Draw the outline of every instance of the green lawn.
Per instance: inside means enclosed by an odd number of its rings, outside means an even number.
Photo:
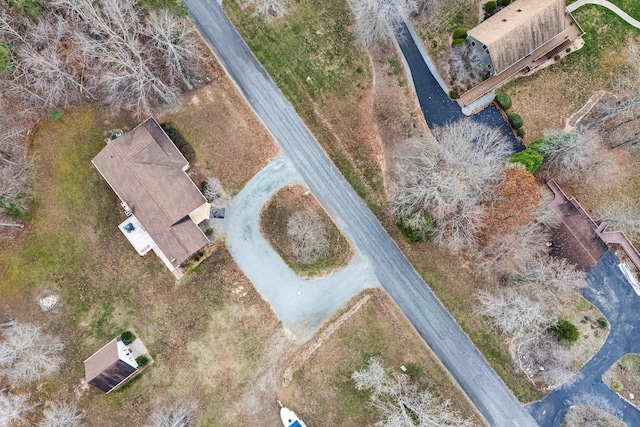
[[[251,11],[243,11],[234,0],[224,1],[225,10],[244,39],[344,176],[375,213],[381,213],[380,205],[384,202],[384,192],[380,167],[374,155],[366,149],[361,133],[368,124],[363,122],[358,123],[358,108],[362,102],[366,102],[372,80],[372,74],[368,58],[356,43],[351,31],[352,15],[346,0],[329,0],[325,1],[301,0],[292,4],[289,14],[283,19],[266,22],[259,18],[251,18]]]
[[[617,6],[624,11],[634,19],[640,20],[640,2],[633,0],[608,0]]]

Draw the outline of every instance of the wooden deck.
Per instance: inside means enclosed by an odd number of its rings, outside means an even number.
[[[555,197],[553,204],[561,215],[563,225],[557,230],[556,237],[558,246],[554,249],[559,255],[569,259],[581,268],[585,269],[596,263],[608,249],[607,244],[619,244],[624,251],[640,272],[640,254],[624,234],[618,231],[606,231],[607,223],[603,222],[598,224],[592,219],[574,198],[568,198],[553,179],[546,183],[554,193]],[[567,240],[567,236],[572,236],[576,241]]]
[[[555,181],[551,180],[547,184],[555,195],[553,205],[560,215],[562,225],[557,229],[553,239],[552,254],[565,258],[584,270],[596,264],[609,248],[597,232],[598,226],[574,198],[568,198]]]

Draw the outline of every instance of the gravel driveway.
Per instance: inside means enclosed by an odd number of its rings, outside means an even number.
[[[324,322],[353,297],[366,288],[380,286],[370,265],[358,250],[354,250],[354,257],[346,267],[325,278],[314,280],[303,279],[295,274],[272,248],[259,231],[259,218],[261,209],[273,194],[283,187],[294,184],[305,184],[286,156],[281,155],[270,163],[252,179],[232,201],[227,209],[225,222],[226,242],[232,256],[263,297],[267,300],[283,324],[288,335],[299,343],[304,342],[311,338]]]

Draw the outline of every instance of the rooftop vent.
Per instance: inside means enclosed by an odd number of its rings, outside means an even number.
[[[502,22],[507,22],[507,19],[502,19]]]
[[[517,9],[517,12],[522,12],[522,9]]]

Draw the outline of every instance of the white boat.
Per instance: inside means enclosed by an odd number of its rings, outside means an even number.
[[[282,403],[283,402],[277,401],[281,408],[280,414],[282,423],[286,427],[306,427],[306,424],[301,420],[298,417],[293,411],[285,407]]]

